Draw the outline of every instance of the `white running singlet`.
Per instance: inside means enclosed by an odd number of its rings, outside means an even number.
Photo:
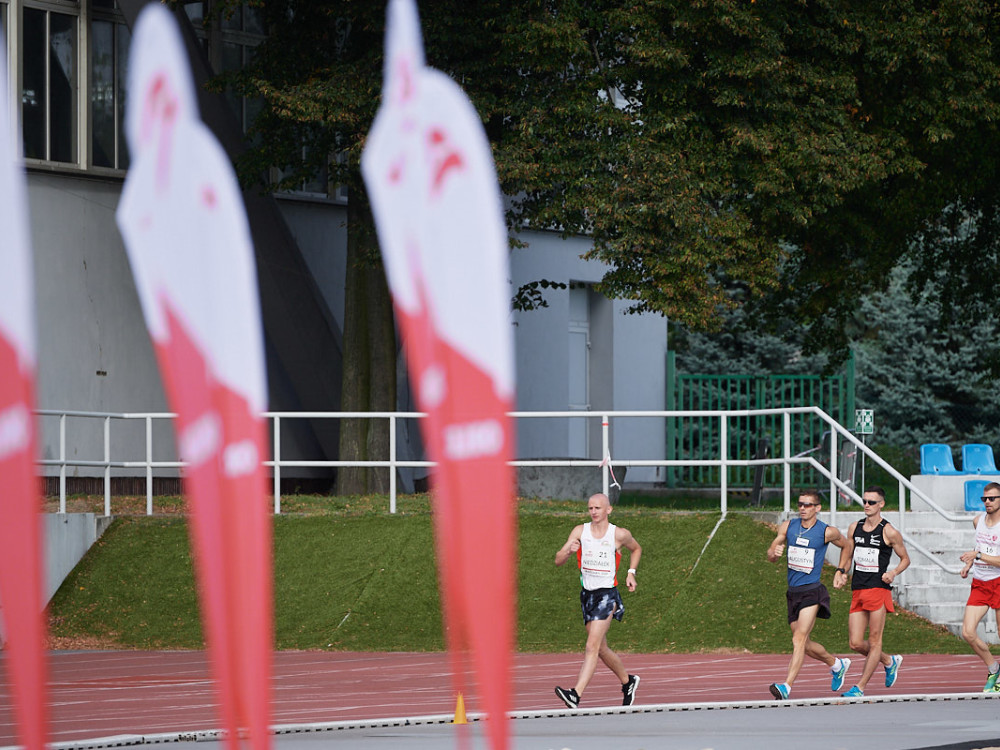
[[[616,573],[621,554],[616,550],[615,537],[616,526],[609,523],[607,531],[603,538],[595,539],[591,532],[591,522],[583,524],[583,531],[581,535],[581,546],[578,552],[578,561],[581,572],[581,584],[584,589],[592,590],[617,586]]]
[[[985,555],[1000,555],[1000,525],[990,527],[986,525],[986,514],[982,514],[976,527],[975,544],[975,549]],[[973,578],[982,581],[990,581],[1000,578],[1000,568],[980,562],[974,562],[972,569]]]

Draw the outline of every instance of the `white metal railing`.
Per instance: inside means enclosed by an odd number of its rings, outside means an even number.
[[[897,480],[899,489],[900,529],[907,543],[949,573],[958,573],[960,568],[946,566],[905,532],[906,493],[919,498],[944,518],[951,521],[965,521],[971,516],[946,511],[849,431],[818,407],[794,407],[785,409],[684,411],[521,411],[509,413],[513,419],[551,418],[600,420],[603,456],[592,459],[520,459],[510,462],[517,467],[592,467],[602,469],[602,491],[609,492],[609,472],[615,467],[720,467],[720,511],[725,514],[728,508],[727,467],[779,465],[783,467],[783,511],[790,513],[792,485],[791,470],[795,464],[808,464],[829,482],[831,522],[836,525],[838,496],[861,502],[855,490],[839,478],[837,468],[838,450],[830,449],[830,466],[825,466],[810,455],[811,449],[793,454],[792,417],[800,415],[821,420],[832,435],[840,436],[830,444],[837,447],[840,438],[846,440]],[[323,468],[364,467],[389,469],[389,510],[396,513],[396,470],[402,468],[430,468],[435,463],[425,460],[404,460],[397,458],[397,438],[399,419],[424,419],[423,412],[302,412],[274,411],[262,415],[271,422],[272,458],[262,463],[273,470],[274,513],[281,513],[281,475],[284,468]],[[174,460],[154,460],[153,425],[156,420],[175,420],[174,413],[111,413],[63,410],[38,410],[38,416],[59,419],[58,458],[39,460],[40,466],[59,468],[60,512],[66,512],[66,467],[102,468],[104,473],[104,515],[111,515],[111,469],[143,469],[146,482],[146,513],[153,514],[153,472],[162,469],[182,469],[185,463]],[[719,454],[715,459],[644,459],[612,458],[610,452],[610,421],[615,418],[692,419],[718,418]],[[281,429],[283,423],[296,419],[386,419],[389,424],[388,458],[384,460],[295,460],[282,458]],[[763,459],[738,459],[727,456],[729,419],[779,415],[782,419],[782,455]],[[74,418],[103,421],[103,457],[84,459],[68,456],[66,441],[66,420]],[[111,454],[111,425],[116,422],[141,420],[145,426],[144,456],[143,460],[115,460]]]
[[[58,417],[58,459],[39,459],[38,464],[42,466],[54,466],[59,467],[60,513],[66,513],[66,472],[68,466],[104,468],[104,508],[106,517],[111,515],[111,468],[141,468],[145,471],[147,494],[147,514],[152,515],[153,511],[152,494],[154,469],[180,469],[184,464],[179,461],[153,461],[153,436],[152,425],[154,420],[173,420],[177,415],[172,413],[111,413],[65,410],[37,410],[37,414],[42,417]],[[103,459],[68,458],[66,449],[67,418],[93,419],[103,421]],[[111,422],[119,420],[140,420],[145,423],[145,459],[141,461],[116,461],[111,458]]]

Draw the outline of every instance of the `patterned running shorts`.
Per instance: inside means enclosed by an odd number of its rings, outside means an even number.
[[[624,613],[624,605],[616,587],[591,590],[581,589],[580,597],[584,623],[596,620],[604,620],[613,616],[616,620],[621,621]]]

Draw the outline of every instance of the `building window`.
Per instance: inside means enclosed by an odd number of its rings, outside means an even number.
[[[236,7],[230,15],[223,14],[217,2],[185,2],[184,10],[206,52],[212,68],[216,73],[227,73],[239,71],[252,59],[255,49],[265,38],[264,26],[259,10],[244,4]],[[227,89],[226,96],[244,135],[262,107],[259,100],[241,97]]]
[[[78,159],[78,16],[46,9],[24,7],[22,14],[21,53],[22,66],[21,111],[25,158],[75,164]]]
[[[252,58],[256,44],[247,44],[236,41],[223,40],[222,45],[222,72],[235,72],[241,70]],[[259,98],[240,97],[227,87],[226,97],[241,127],[243,133],[246,134],[251,124],[261,110],[262,104]]]
[[[91,162],[94,166],[126,170],[129,163],[123,128],[126,93],[126,77],[130,32],[125,25],[112,19],[93,18],[90,28],[90,136]]]
[[[241,32],[252,35],[258,39],[265,35],[264,23],[259,10],[244,3],[242,7],[236,8],[232,15],[222,19],[222,29],[228,31]]]
[[[252,59],[258,46],[263,40],[265,36],[263,20],[260,13],[257,9],[244,4],[234,10],[233,15],[221,18],[222,38],[221,72],[226,73],[242,70]],[[261,99],[256,98],[239,97],[230,90],[227,97],[245,135],[262,107]]]

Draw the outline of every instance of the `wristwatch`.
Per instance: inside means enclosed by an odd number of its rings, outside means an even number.
[[[982,555],[981,551],[977,551],[975,556],[975,560],[977,560],[977,561],[981,559]]]
[[[627,572],[633,575],[637,574],[636,573],[636,569],[632,568],[629,568]]]
[[[844,568],[840,567],[836,568],[837,572],[842,573],[846,575],[846,571]]]

